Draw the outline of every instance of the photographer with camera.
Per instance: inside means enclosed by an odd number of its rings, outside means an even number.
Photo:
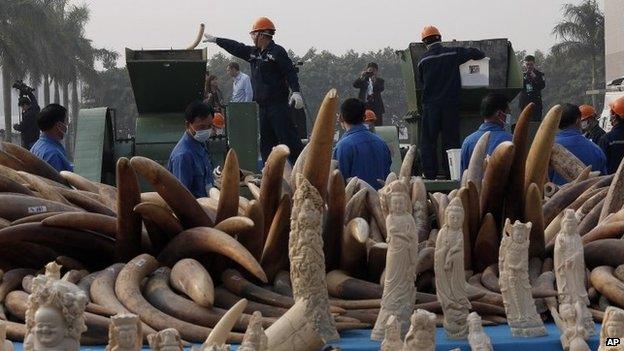
[[[542,102],[541,91],[545,88],[546,82],[545,84],[544,74],[540,71],[536,69],[536,61],[534,55],[527,55],[523,61],[523,87],[519,96],[519,108],[521,112],[530,102],[535,104],[531,121],[539,122],[542,118]]]
[[[381,94],[385,88],[385,80],[378,76],[378,65],[374,62],[370,62],[361,74],[362,75],[353,82],[353,87],[359,89],[358,98],[366,104],[366,108],[372,110],[376,116],[375,126],[379,126],[383,125],[383,114],[385,110]]]
[[[34,89],[28,86],[21,81],[17,81],[11,86],[19,91],[19,96],[18,105],[21,110],[21,121],[13,126],[15,130],[21,133],[21,143],[24,148],[29,149],[39,137],[39,130],[37,126],[37,115],[40,111],[36,96],[34,94]]]

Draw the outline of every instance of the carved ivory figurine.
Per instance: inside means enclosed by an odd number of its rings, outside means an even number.
[[[289,240],[289,247],[290,273],[295,303],[289,310],[266,330],[268,341],[268,350],[275,351],[306,351],[319,350],[329,341],[337,340],[339,336],[329,309],[329,301],[325,271],[325,263],[323,249],[323,241],[321,235],[323,213],[325,205],[319,193],[302,174],[297,174],[297,188],[295,192],[291,217],[291,230]]]
[[[460,197],[455,197],[449,204],[445,211],[445,223],[437,236],[434,259],[434,265],[436,289],[436,293],[441,304],[444,316],[443,324],[447,338],[456,339],[465,338],[468,332],[467,317],[471,306],[467,296],[464,268],[463,231],[464,212]]]
[[[528,267],[528,251],[529,243],[528,236],[532,226],[530,222],[526,224],[516,221],[512,226],[508,218],[505,223],[499,254],[499,265],[500,273],[499,282],[508,322],[513,336],[518,337],[530,337],[546,335],[546,330],[541,319],[537,313],[535,303],[532,297],[531,286],[529,282]]]
[[[611,306],[610,306],[606,309],[600,334],[600,338],[598,351],[624,351],[624,310]],[[614,340],[614,339],[620,339],[616,346]]]
[[[561,336],[560,338],[563,349],[567,351],[591,351],[585,340],[587,340],[589,336],[583,325],[582,318],[582,306],[579,300],[574,305],[567,303],[563,303],[559,305],[559,310],[558,315],[553,313],[553,317],[557,325],[561,331]]]
[[[562,221],[562,227],[556,238],[554,249],[554,263],[558,294],[559,303],[564,303],[575,305],[579,301],[581,305],[581,316],[582,324],[587,331],[589,336],[595,334],[595,327],[592,316],[588,309],[589,301],[588,294],[585,285],[585,277],[586,271],[584,260],[583,245],[577,227],[577,220],[575,216],[575,211],[571,209],[567,209],[564,213],[564,217]]]
[[[471,312],[467,318],[467,322],[469,327],[469,333],[468,340],[472,351],[493,351],[491,340],[484,330],[482,324],[482,318],[475,312]]]
[[[155,334],[148,335],[148,341],[152,351],[183,351],[183,345],[179,333],[176,329],[172,328],[168,328],[161,331]]]
[[[398,322],[395,316],[390,316],[387,321],[385,328],[385,337],[381,344],[380,351],[394,351],[401,350],[403,346],[401,339]]]
[[[374,328],[371,333],[371,340],[383,340],[385,327],[390,316],[394,315],[397,320],[401,338],[405,336],[409,328],[409,320],[415,301],[416,288],[414,283],[416,278],[416,261],[418,254],[418,235],[414,219],[412,215],[412,208],[407,186],[401,181],[393,181],[381,192],[382,206],[388,214],[386,218],[388,248],[386,256],[386,265],[383,292],[381,306]]]
[[[84,292],[75,285],[59,279],[60,266],[55,263],[47,264],[45,275],[39,275],[33,279],[32,292],[29,296],[25,315],[26,323],[26,335],[24,345],[24,351],[77,351],[81,348],[79,342],[81,334],[86,330],[84,312],[87,302],[87,298]]]
[[[0,350],[3,351],[13,351],[14,349],[13,345],[11,341],[6,339],[6,322],[1,320],[0,321],[0,344],[2,348]]]
[[[418,308],[411,317],[411,326],[405,340],[403,351],[435,351],[436,318],[435,314]]]
[[[133,314],[119,314],[111,317],[111,322],[109,326],[109,343],[105,351],[136,351],[141,350],[142,344],[142,325],[138,316]]]
[[[255,311],[252,316],[249,323],[244,337],[241,345],[238,349],[238,351],[268,351],[267,347],[268,341],[262,325],[262,315],[259,311]]]
[[[322,230],[324,203],[319,193],[302,175],[298,175],[298,187],[295,194],[291,218],[291,231],[289,245],[290,272],[294,299],[297,301],[302,300],[306,301],[306,314],[309,320],[326,343],[340,338],[329,310],[329,301],[325,271],[325,261],[323,249]]]

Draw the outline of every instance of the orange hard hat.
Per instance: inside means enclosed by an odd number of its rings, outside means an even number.
[[[364,122],[367,123],[374,122],[377,120],[375,112],[369,109],[366,109],[365,112],[365,118]]]
[[[610,103],[611,111],[621,117],[624,118],[624,96],[617,99]]]
[[[441,34],[439,30],[434,26],[429,25],[423,28],[421,35],[421,40],[423,40],[428,37],[436,35],[439,36],[441,36]]]
[[[252,26],[250,33],[269,30],[275,31],[276,29],[274,24],[269,18],[265,17],[259,17],[259,18],[255,20]]]
[[[225,126],[225,121],[224,116],[220,113],[218,112],[214,114],[212,122],[213,126],[217,127],[215,128],[223,129]]]
[[[580,106],[579,107],[579,108],[581,112],[581,120],[585,120],[596,115],[596,111],[594,107],[590,105],[585,104]]]

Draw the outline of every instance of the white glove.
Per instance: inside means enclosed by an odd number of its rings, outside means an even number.
[[[289,103],[290,104],[292,104],[294,101],[294,105],[295,109],[302,109],[304,106],[303,98],[299,92],[293,92],[290,98]]]
[[[204,34],[204,38],[203,42],[206,43],[216,43],[217,37],[214,36],[210,34]]]

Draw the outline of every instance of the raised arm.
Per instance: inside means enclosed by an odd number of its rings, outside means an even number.
[[[253,47],[244,44],[233,40],[222,38],[216,38],[216,44],[231,54],[246,61],[250,61],[250,56],[253,51]]]
[[[459,47],[461,48],[457,48],[459,64],[462,64],[470,60],[479,60],[484,58],[485,56],[485,52],[484,54],[481,50],[474,48],[463,48]]]

